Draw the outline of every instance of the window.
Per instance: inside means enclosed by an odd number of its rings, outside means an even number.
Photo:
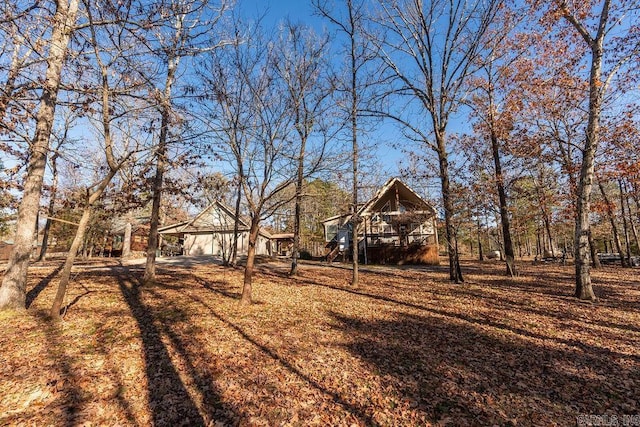
[[[325,227],[326,237],[326,241],[330,241],[337,235],[338,231],[338,225],[336,224],[327,224]]]

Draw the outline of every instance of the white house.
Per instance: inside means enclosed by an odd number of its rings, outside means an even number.
[[[215,201],[192,219],[180,223],[164,226],[159,229],[159,234],[178,236],[181,240],[184,255],[194,256],[199,255],[214,255],[226,257],[230,253],[233,242],[234,222],[235,215],[233,210],[220,201]],[[249,234],[249,228],[248,221],[240,217],[237,241],[237,255],[246,255],[248,250]],[[272,250],[271,234],[261,228],[256,245],[256,255],[272,255]]]

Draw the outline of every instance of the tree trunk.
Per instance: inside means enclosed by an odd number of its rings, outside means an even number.
[[[159,226],[160,207],[164,181],[164,173],[167,166],[167,148],[172,107],[172,89],[182,53],[180,49],[184,40],[183,26],[185,15],[176,16],[174,35],[175,45],[170,47],[167,62],[167,74],[160,104],[161,122],[160,132],[156,154],[157,158],[156,173],[153,182],[152,208],[148,241],[146,264],[142,283],[151,283],[155,281],[156,271],[156,252],[159,242],[158,230]]]
[[[542,214],[542,218],[544,227],[542,231],[542,237],[541,241],[542,245],[542,258],[546,257],[546,246],[549,242],[549,250],[552,257],[555,257],[555,252],[553,246],[553,241],[551,233],[550,220],[546,207],[545,196],[544,198],[543,190],[540,186],[536,184],[536,189],[538,196],[539,200],[540,210]],[[545,237],[545,230],[546,232],[546,237]]]
[[[84,209],[73,241],[64,265],[59,281],[57,292],[51,307],[50,314],[51,318],[58,320],[62,314],[61,309],[69,282],[72,268],[77,254],[83,241],[91,216],[91,206],[84,207]]]
[[[22,63],[20,56],[22,47],[20,42],[17,40],[13,47],[10,64],[7,72],[6,73],[6,80],[2,89],[0,89],[0,122],[4,121],[6,111],[9,104],[13,97],[16,87],[16,82],[20,74]],[[17,36],[16,31],[17,26],[11,25],[11,34],[8,36],[15,40]]]
[[[484,261],[484,257],[483,252],[481,237],[481,223],[479,217],[477,222],[478,230],[478,251],[479,261]]]
[[[75,22],[78,9],[78,0],[62,1],[56,1],[57,8],[53,20],[53,27],[50,41],[46,75],[42,88],[39,108],[36,119],[36,128],[29,152],[29,159],[22,198],[19,206],[14,244],[0,289],[0,309],[25,309],[27,273],[32,250],[33,232],[38,212],[49,145],[49,140],[54,120],[57,98],[61,80],[61,73],[64,64],[70,38]]]
[[[300,218],[301,204],[299,194],[296,195],[295,206],[294,231],[293,247],[291,256],[292,258],[290,273],[290,276],[295,276],[298,272],[298,262],[300,247]]]
[[[122,253],[121,257],[126,258],[130,257],[131,253],[131,246],[132,230],[132,226],[130,222],[128,222],[125,226],[123,244],[122,249]]]
[[[595,167],[595,158],[599,137],[599,123],[603,99],[604,86],[601,79],[602,73],[603,43],[610,4],[610,0],[605,0],[600,17],[600,23],[596,38],[592,39],[584,32],[584,28],[569,13],[568,9],[563,9],[564,17],[583,35],[591,50],[591,62],[589,86],[589,110],[585,142],[582,151],[583,156],[580,171],[577,193],[575,235],[575,257],[576,283],[575,296],[580,299],[595,301],[596,298],[592,288],[590,270],[588,237],[590,232],[589,214]]]
[[[544,220],[545,228],[548,239],[549,246],[549,250],[551,255],[551,257],[555,258],[555,253],[554,244],[552,236],[550,224],[550,220],[548,216],[545,211],[544,216]]]
[[[600,260],[597,253],[597,249],[593,240],[591,231],[590,231],[588,236],[589,242],[590,254],[591,256],[592,266],[594,269],[598,269],[602,267],[601,266]]]
[[[632,209],[631,211],[629,192],[627,192],[626,202],[627,206],[628,217],[630,225],[635,242],[637,251],[640,251],[640,246],[640,242],[636,225],[632,214]],[[640,254],[640,252],[635,253]]]
[[[41,247],[39,255],[36,261],[37,262],[46,260],[50,230],[52,222],[50,218],[47,217],[43,231],[43,238]],[[54,204],[52,200],[50,200],[48,212],[48,216],[53,215],[53,204]]]
[[[516,276],[515,259],[510,229],[510,222],[508,210],[506,193],[505,189],[500,156],[498,138],[492,130],[491,135],[491,142],[495,171],[496,186],[499,198],[499,205],[505,256],[506,266],[506,274],[512,277]]]
[[[464,281],[459,261],[459,256],[456,247],[456,233],[453,222],[453,204],[451,198],[451,194],[448,167],[448,157],[446,152],[445,137],[441,130],[436,133],[436,140],[438,148],[439,166],[443,204],[445,216],[445,226],[449,264],[450,280],[456,283],[462,283]]]
[[[357,288],[359,280],[358,233],[358,226],[360,222],[358,215],[358,170],[359,150],[357,138],[358,94],[357,79],[357,57],[355,41],[352,36],[350,57],[351,61],[351,102],[351,122],[352,144],[352,171],[353,175],[352,198],[352,219],[351,217],[352,226],[352,286]],[[349,1],[349,12],[351,19],[351,28],[355,28],[355,23],[353,20],[353,7]]]
[[[158,236],[160,207],[164,177],[164,171],[166,167],[166,145],[161,142],[156,153],[157,159],[155,176],[152,185],[153,190],[152,201],[152,207],[150,219],[150,227],[148,239],[145,269],[143,279],[143,283],[148,284],[155,282],[156,272],[156,253],[159,241]],[[165,133],[164,140],[166,142],[166,130],[167,124],[164,117],[168,112],[163,113],[163,126],[161,132],[160,140],[163,140],[163,133]]]
[[[146,264],[143,280],[144,283],[151,283],[155,281],[156,271],[156,250],[158,249],[159,239],[158,232],[161,201],[164,181],[164,174],[167,164],[167,160],[166,156],[170,122],[171,108],[171,91],[180,57],[171,57],[168,61],[168,65],[167,74],[163,96],[161,110],[161,127],[156,155],[157,159],[156,172],[152,185],[153,190],[152,201],[152,209],[150,221],[150,228],[148,240]]]
[[[256,245],[259,232],[259,218],[252,218],[249,236],[247,259],[244,274],[244,281],[242,290],[242,294],[240,302],[241,305],[248,305],[252,304],[252,279],[254,271],[256,249]]]
[[[629,220],[632,232],[636,246],[636,254],[640,253],[640,245],[640,241],[636,225],[632,217],[630,215]]]
[[[306,141],[305,137],[301,135],[301,146],[298,161],[296,183],[295,205],[294,226],[294,238],[292,252],[292,261],[290,273],[291,276],[295,276],[298,272],[298,261],[300,249],[301,217],[302,192],[304,173],[304,161]]]
[[[44,261],[46,258],[49,237],[52,220],[49,218],[54,215],[55,204],[57,193],[58,179],[57,162],[58,154],[56,153],[51,158],[52,181],[50,198],[47,213],[47,218],[45,224],[41,249],[37,261]]]
[[[614,211],[613,213],[612,205],[607,195],[601,182],[598,180],[598,186],[599,188],[606,206],[607,217],[608,217],[611,227],[614,241],[617,251],[621,258],[621,263],[623,267],[626,267],[626,258],[623,253],[617,226],[615,222]]]
[[[235,206],[234,231],[232,238],[232,242],[231,251],[228,264],[232,266],[235,266],[237,262],[238,242],[238,238],[240,219],[240,212],[242,189],[243,171],[240,163],[239,172],[239,179],[238,188]]]
[[[626,210],[625,203],[625,193],[623,185],[622,179],[618,179],[618,182],[620,194],[621,214],[623,222],[623,227],[625,243],[626,255],[625,253],[626,264],[627,268],[631,266],[631,253],[629,232],[629,228],[627,220]]]

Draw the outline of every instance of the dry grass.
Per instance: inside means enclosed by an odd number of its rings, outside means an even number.
[[[637,269],[604,268],[593,276],[600,302],[592,306],[572,299],[571,267],[521,265],[522,276],[506,280],[498,263],[465,263],[467,278],[466,285],[449,284],[443,268],[375,268],[361,274],[361,287],[349,287],[350,270],[303,264],[299,278],[286,278],[286,264],[262,263],[254,285],[255,305],[244,309],[238,305],[242,272],[213,265],[160,268],[158,285],[139,287],[140,269],[113,266],[79,266],[68,297],[69,308],[62,324],[53,324],[44,318],[55,289],[54,266],[30,270],[31,304],[27,313],[1,313],[3,331],[0,337],[0,425],[432,425],[574,425],[579,414],[639,414],[640,390],[640,280]]]

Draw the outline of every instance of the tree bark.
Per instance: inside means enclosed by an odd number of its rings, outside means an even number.
[[[53,20],[53,26],[47,61],[47,69],[40,99],[40,104],[36,119],[36,128],[29,152],[29,160],[22,198],[18,210],[17,227],[13,247],[0,289],[0,309],[25,309],[27,273],[32,250],[33,232],[37,218],[49,145],[49,140],[53,124],[61,78],[61,74],[78,9],[78,0],[61,0],[56,2],[57,7]]]
[[[98,201],[121,166],[122,162],[117,164],[113,161],[111,140],[109,130],[105,127],[106,153],[107,161],[109,165],[109,173],[99,183],[94,190],[88,197],[70,249],[58,284],[58,289],[50,311],[50,316],[54,319],[60,319],[60,310],[62,306],[68,285],[72,268],[79,250],[85,239],[94,204]],[[108,116],[108,104],[105,102],[104,116]],[[108,99],[108,94],[104,94],[104,99]],[[107,126],[107,120],[103,123]]]
[[[626,201],[628,216],[629,221],[630,225],[634,238],[636,246],[636,251],[640,251],[640,240],[638,234],[637,228],[632,214],[632,209],[631,209],[629,192],[627,192]],[[640,253],[640,252],[637,252],[635,253]]]
[[[351,101],[351,111],[350,111],[352,142],[352,166],[353,180],[352,195],[353,215],[351,220],[352,224],[352,286],[357,287],[359,282],[358,231],[359,220],[358,213],[358,171],[359,149],[357,135],[358,129],[357,125],[358,111],[358,81],[357,70],[358,72],[357,60],[355,31],[357,22],[354,13],[355,12],[351,0],[348,0],[348,9],[351,32],[350,45]]]
[[[481,237],[481,223],[479,218],[478,217],[477,224],[477,231],[478,249],[478,253],[479,261],[484,261],[484,257],[482,244]]]
[[[464,282],[462,271],[460,266],[459,257],[456,246],[456,233],[453,222],[453,204],[451,198],[451,193],[448,169],[448,160],[443,132],[439,130],[436,134],[436,140],[438,148],[439,166],[440,177],[444,211],[445,215],[445,226],[449,264],[450,280],[456,283],[460,283]]]
[[[548,239],[549,246],[549,250],[551,255],[551,257],[555,258],[555,254],[554,243],[551,231],[550,220],[549,216],[545,211],[543,216],[544,220],[545,228]]]
[[[232,238],[232,242],[231,251],[229,259],[228,264],[232,266],[235,266],[237,262],[238,244],[238,238],[240,219],[240,213],[241,201],[242,189],[243,171],[241,161],[238,162],[239,169],[238,176],[240,181],[238,184],[238,188],[235,206],[234,231]]]
[[[148,238],[145,269],[143,279],[143,283],[150,284],[154,282],[156,277],[156,252],[158,248],[159,238],[158,231],[161,199],[164,179],[164,173],[166,166],[166,134],[169,120],[164,117],[169,115],[167,111],[163,112],[162,127],[159,145],[156,154],[156,170],[152,186],[153,191],[152,200],[152,207],[150,219],[150,228]]]
[[[50,317],[57,320],[61,318],[61,309],[69,282],[72,268],[76,257],[84,238],[91,216],[91,206],[84,207],[84,209],[73,241],[64,265],[59,281],[57,292],[52,304],[50,311]]]
[[[506,274],[512,277],[516,276],[515,259],[510,229],[510,222],[507,203],[507,198],[504,183],[498,140],[497,136],[492,130],[491,135],[491,144],[494,163],[496,184],[499,200],[499,205],[505,256],[506,266]]]
[[[157,150],[156,151],[156,171],[152,185],[153,190],[152,201],[152,208],[150,220],[150,227],[148,239],[146,263],[143,279],[143,283],[154,283],[156,276],[156,252],[159,242],[158,230],[159,226],[160,209],[164,180],[164,174],[167,164],[167,148],[170,122],[171,108],[171,93],[179,61],[179,56],[171,56],[168,61],[167,75],[161,105],[161,126]]]
[[[255,265],[256,244],[259,233],[259,219],[255,218],[252,218],[249,236],[247,259],[244,274],[244,279],[240,304],[243,305],[252,305],[252,281]]]
[[[297,275],[298,271],[298,262],[300,247],[300,240],[301,228],[300,224],[301,214],[302,190],[303,182],[303,170],[304,148],[301,149],[300,156],[301,156],[298,162],[296,184],[294,223],[294,238],[292,252],[292,262],[290,271],[290,275],[293,276]],[[304,143],[301,145],[304,147]]]
[[[614,214],[611,203],[607,195],[601,182],[598,180],[598,186],[599,188],[606,206],[607,216],[610,222],[611,227],[616,248],[621,258],[621,263],[623,267],[626,267],[626,257],[623,253],[621,243],[617,226],[615,220]]]
[[[122,250],[122,258],[126,258],[130,257],[131,253],[131,244],[132,226],[130,222],[127,222],[125,226],[123,243]]]
[[[555,253],[551,231],[550,220],[549,214],[546,207],[546,203],[544,194],[543,190],[540,186],[536,184],[536,190],[538,195],[540,208],[544,227],[542,231],[542,236],[541,240],[542,258],[546,257],[546,248],[547,242],[549,245],[549,250],[552,257],[555,257]],[[544,236],[546,231],[546,237]]]
[[[601,266],[600,260],[597,253],[597,249],[593,240],[591,230],[588,235],[590,252],[591,256],[592,266],[594,269],[598,269],[602,267]]]
[[[45,224],[41,249],[37,261],[45,261],[47,252],[49,237],[52,221],[50,217],[54,215],[55,204],[56,200],[58,183],[57,160],[57,154],[54,154],[51,159],[52,181],[51,191],[47,213],[47,218]]]
[[[627,220],[626,210],[625,203],[625,193],[623,185],[622,179],[618,179],[618,181],[620,196],[621,214],[623,222],[623,228],[625,243],[626,255],[625,253],[626,264],[627,268],[631,266],[631,252],[629,230],[629,226]]]
[[[24,58],[20,58],[21,48],[22,37],[17,34],[16,26],[11,24],[9,37],[15,40],[11,57],[11,61],[6,74],[6,80],[1,90],[0,88],[0,122],[4,121],[7,108],[16,90],[16,83],[25,60],[32,53],[30,49]]]
[[[610,0],[605,0],[600,15],[597,36],[593,39],[584,28],[569,11],[566,5],[561,9],[564,17],[584,39],[590,48],[591,52],[591,63],[589,85],[589,97],[588,120],[585,141],[582,151],[583,157],[581,165],[577,193],[575,235],[575,261],[576,281],[575,296],[580,299],[595,301],[597,299],[593,291],[590,274],[589,245],[588,238],[590,231],[590,224],[589,220],[591,196],[595,170],[595,158],[599,137],[599,124],[605,87],[602,81],[603,42],[605,36],[610,4]]]

